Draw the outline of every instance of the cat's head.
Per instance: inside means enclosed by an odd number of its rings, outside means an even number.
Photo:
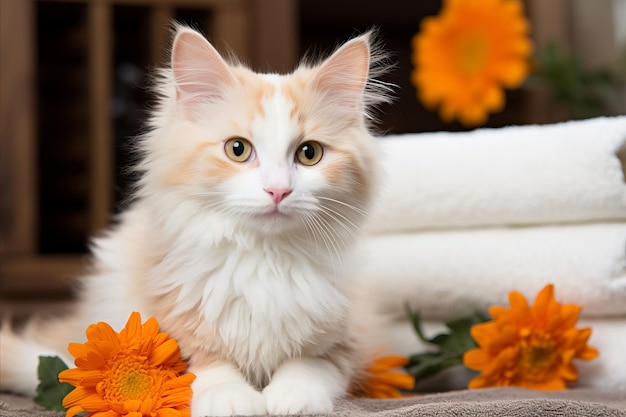
[[[296,228],[318,236],[353,232],[366,211],[376,182],[378,157],[376,143],[368,131],[368,108],[388,97],[371,80],[372,52],[370,34],[350,40],[318,65],[302,65],[290,75],[258,74],[240,65],[227,63],[205,38],[191,29],[179,27],[172,48],[171,68],[167,73],[160,89],[163,99],[161,108],[152,119],[154,130],[144,141],[147,154],[144,166],[146,172],[143,187],[153,193],[175,193],[182,198],[196,200],[207,214],[219,216],[263,233],[281,233]]]

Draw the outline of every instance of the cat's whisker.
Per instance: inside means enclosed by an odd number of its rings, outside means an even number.
[[[339,257],[340,251],[340,247],[346,248],[346,243],[339,234],[335,232],[333,228],[329,223],[323,212],[312,212],[312,218],[318,227],[320,235],[326,243],[328,254],[333,266],[333,270],[336,276],[337,270],[335,262],[339,262],[343,265],[343,258]]]
[[[369,213],[365,210],[361,208],[343,201],[331,198],[330,197],[318,196],[317,198],[321,200],[329,201],[346,207],[356,212],[365,216]]]
[[[305,217],[308,221],[308,223],[311,227],[311,231],[314,236],[319,236],[323,243],[327,251],[329,256],[332,256],[331,243],[328,236],[326,231],[322,229],[322,226],[320,225],[320,221],[314,213],[308,213]]]
[[[315,233],[315,226],[310,218],[309,219],[310,215],[306,215],[300,218],[303,222],[307,237],[313,239],[315,246],[316,252],[319,252],[320,248],[317,233]],[[298,235],[299,240],[307,243],[310,241],[299,236]]]
[[[334,259],[337,252],[337,248],[334,242],[334,240],[328,229],[324,224],[323,219],[318,216],[314,211],[307,216],[312,226],[312,230],[316,235],[320,237],[326,249],[328,257],[333,263],[333,271],[335,271]]]
[[[358,226],[344,215],[326,205],[319,206],[325,211],[327,215],[333,219],[336,223],[342,227],[356,240],[358,237],[354,230],[358,230]]]

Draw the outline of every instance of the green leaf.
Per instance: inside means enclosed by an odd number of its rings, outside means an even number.
[[[423,379],[435,374],[448,367],[462,363],[462,358],[457,355],[450,355],[442,354],[439,352],[429,352],[424,354],[413,355],[410,359],[410,363],[405,368],[416,380]]]
[[[487,320],[485,317],[477,313],[473,315],[448,322],[445,325],[451,330],[445,341],[441,346],[442,351],[463,355],[466,351],[478,347],[471,336],[470,331],[471,327]]]
[[[39,384],[37,387],[37,394],[34,400],[36,403],[50,410],[59,411],[65,411],[62,402],[65,396],[75,388],[71,385],[66,383],[61,383],[58,378],[58,374],[62,371],[68,369],[64,362],[57,356],[40,356],[38,370]]]
[[[576,56],[567,54],[557,43],[549,43],[536,52],[536,68],[535,73],[528,85],[533,88],[544,84],[549,90],[553,100],[568,107],[575,118],[584,118],[605,115],[618,100],[618,92],[624,85],[625,81],[624,72],[620,62],[616,62],[614,68],[608,67],[595,70],[586,69],[580,59]],[[623,58],[626,63],[626,53]]]
[[[424,334],[421,327],[421,317],[419,312],[414,312],[408,305],[404,305],[417,336],[425,343],[433,345],[434,350],[413,355],[409,358],[409,362],[405,368],[415,379],[415,381],[431,376],[444,369],[455,365],[462,364],[462,359],[465,352],[477,346],[470,333],[471,327],[476,324],[484,322],[488,319],[479,313],[476,313],[470,316],[447,322],[446,326],[450,331],[446,333],[441,333],[431,338],[427,338]]]
[[[405,305],[405,310],[407,315],[411,321],[413,327],[416,333],[420,340],[426,343],[430,343],[430,340],[425,337],[422,331],[420,323],[421,319],[419,312],[413,312],[409,304],[407,302]]]

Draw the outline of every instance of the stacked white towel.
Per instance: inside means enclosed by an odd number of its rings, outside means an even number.
[[[466,133],[447,133],[409,134],[384,137],[380,142],[386,158],[384,169],[386,173],[377,207],[372,214],[371,231],[375,233],[406,232],[427,229],[460,228],[617,220],[626,220],[626,185],[624,181],[624,168],[620,156],[626,160],[626,116],[609,118],[600,118],[549,125],[516,126],[497,129],[482,129]]]
[[[558,302],[583,305],[583,318],[591,320],[596,331],[590,342],[602,352],[600,358],[585,365],[585,385],[626,387],[626,366],[618,355],[626,354],[626,186],[625,178],[626,152],[626,115],[549,125],[483,129],[467,133],[442,133],[392,136],[380,139],[385,159],[386,179],[363,247],[364,261],[357,275],[359,283],[379,310],[395,321],[404,316],[403,306],[406,301],[426,319],[436,323],[484,310],[491,305],[507,305],[509,291],[518,290],[531,301],[546,284],[553,283]],[[390,350],[407,353],[405,347],[396,350],[397,337]],[[616,337],[609,329],[621,329]]]

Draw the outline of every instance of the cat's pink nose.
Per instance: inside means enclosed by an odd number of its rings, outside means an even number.
[[[276,205],[277,205],[292,192],[292,189],[288,188],[266,188],[268,189],[264,189],[270,196]]]

